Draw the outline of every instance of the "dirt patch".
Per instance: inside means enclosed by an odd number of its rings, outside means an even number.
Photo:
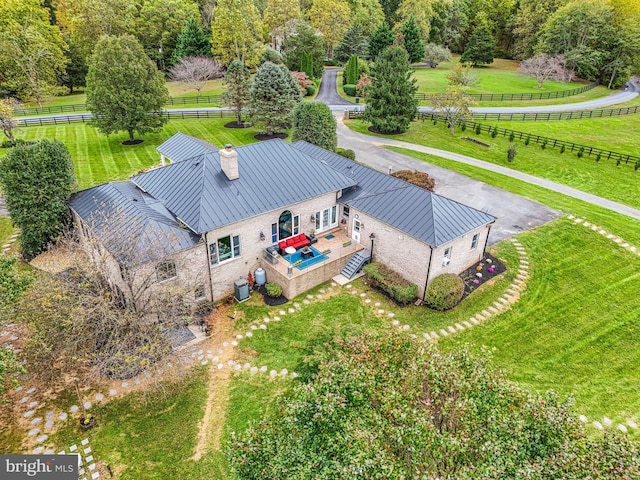
[[[58,274],[74,266],[77,260],[78,251],[72,251],[61,247],[57,247],[40,254],[31,260],[30,265],[40,270],[42,270],[52,274]]]
[[[473,138],[469,137],[461,137],[461,139],[474,143],[485,148],[491,148],[491,146],[485,143]]]

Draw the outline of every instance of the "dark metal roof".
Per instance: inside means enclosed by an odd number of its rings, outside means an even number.
[[[191,247],[199,243],[200,237],[189,230],[181,227],[174,217],[160,202],[149,195],[142,192],[130,180],[105,184],[75,193],[71,199],[70,206],[83,220],[95,236],[99,238],[110,253],[114,255],[121,263],[130,265],[143,263],[152,260],[159,259],[165,256]]]
[[[201,139],[190,136],[179,131],[156,148],[158,152],[174,163],[190,159],[203,154],[218,150],[215,146]]]
[[[292,146],[322,161],[358,182],[357,186],[345,191],[340,201],[434,247],[444,244],[471,231],[495,221],[494,216],[413,185],[409,183],[365,166],[306,142],[295,142]]]
[[[181,221],[198,234],[270,211],[287,207],[293,204],[355,185],[356,181],[281,140],[276,139],[237,148],[239,169],[239,179],[229,181],[221,169],[218,151],[207,153],[135,176],[131,180],[141,189],[160,201]]]

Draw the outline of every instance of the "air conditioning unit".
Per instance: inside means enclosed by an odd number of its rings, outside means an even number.
[[[450,258],[444,258],[442,264],[442,266],[448,266],[451,260]]]

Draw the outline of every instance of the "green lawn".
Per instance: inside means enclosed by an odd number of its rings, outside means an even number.
[[[507,151],[510,139],[500,136],[493,138],[487,133],[477,135],[469,129],[463,132],[459,128],[452,137],[443,122],[436,125],[429,121],[416,121],[411,124],[410,128],[406,133],[388,137],[394,139],[432,147],[465,155],[527,173],[625,204],[640,208],[640,194],[637,183],[640,179],[640,170],[635,172],[632,164],[623,164],[616,166],[615,162],[602,160],[596,163],[594,158],[586,156],[579,159],[575,153],[566,152],[560,155],[559,149],[548,148],[544,150],[538,145],[532,143],[528,146],[517,140],[517,155],[513,163],[507,163]],[[362,133],[367,133],[368,124],[355,119],[348,124],[350,128]],[[486,148],[462,139],[462,137],[475,138],[491,146]],[[638,146],[633,151],[617,148],[622,153],[636,154]],[[519,130],[526,131],[521,121]],[[545,122],[546,126],[555,122]],[[571,121],[554,123],[565,124]]]
[[[178,131],[203,139],[220,146],[229,143],[237,146],[255,142],[256,129],[225,129],[223,125],[233,119],[227,118],[221,119],[171,120],[164,127],[162,131],[156,134],[145,134],[143,143],[132,146],[124,146],[121,142],[127,139],[126,133],[107,137],[99,133],[95,128],[82,123],[36,127],[27,127],[20,129],[17,136],[29,140],[41,138],[56,139],[64,143],[68,148],[74,161],[76,174],[80,190],[110,181],[125,179],[142,169],[160,164],[160,156],[154,149]],[[6,154],[6,149],[2,149],[0,157]]]
[[[14,228],[11,221],[9,217],[0,217],[0,247],[8,242],[10,237],[14,231]]]

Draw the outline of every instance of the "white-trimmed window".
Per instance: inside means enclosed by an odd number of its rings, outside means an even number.
[[[157,280],[160,282],[173,278],[177,276],[176,264],[174,260],[164,260],[156,264],[156,272]]]
[[[348,218],[350,214],[350,207],[345,205],[343,206],[342,215],[347,218]]]
[[[203,284],[199,284],[194,290],[194,298],[197,300],[201,299],[205,297],[205,287]]]
[[[443,263],[442,261],[443,266],[447,266],[450,263],[451,259],[452,247],[450,246],[445,249],[443,259]]]
[[[215,242],[210,244],[209,247],[210,261],[212,265],[215,265],[240,256],[240,243],[239,236],[228,235],[217,239]]]
[[[479,236],[479,233],[476,233],[472,238],[472,240],[470,249],[472,250],[476,248],[477,248]]]

